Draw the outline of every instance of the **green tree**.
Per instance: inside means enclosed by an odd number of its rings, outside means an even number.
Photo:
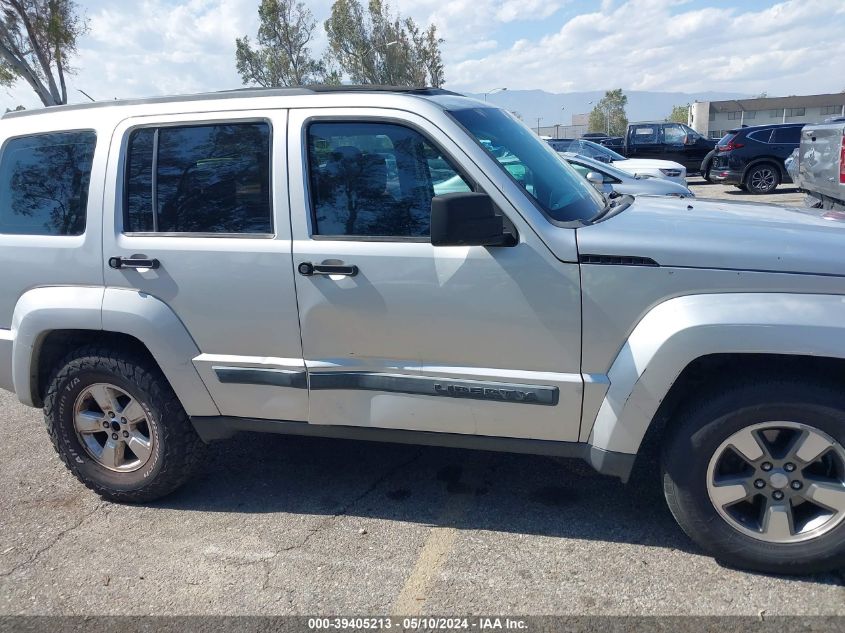
[[[67,102],[66,75],[73,72],[69,59],[76,53],[76,39],[87,31],[87,21],[78,16],[76,3],[72,0],[0,0],[0,82],[9,85],[19,78],[24,79],[32,88],[45,106],[61,105]]]
[[[621,89],[607,90],[605,95],[595,106],[589,116],[588,129],[592,132],[605,132],[612,136],[624,136],[628,123],[625,107],[628,99]]]
[[[327,57],[327,65],[335,69],[336,75],[344,75],[354,83],[418,87],[425,86],[440,87],[444,82],[444,71],[440,47],[443,41],[437,34],[435,24],[422,29],[411,19],[392,15],[389,6],[380,0],[370,0],[366,8],[357,0],[336,0],[332,7],[331,14],[325,25],[329,46]]]
[[[316,22],[311,12],[303,3],[292,0],[262,0],[258,10],[260,23],[257,36],[257,46],[253,47],[248,36],[236,39],[236,66],[244,84],[255,84],[264,87],[298,86],[325,82],[325,64],[311,56],[309,46],[313,39]]]
[[[689,103],[684,105],[679,105],[673,106],[672,110],[666,120],[667,121],[688,124]]]

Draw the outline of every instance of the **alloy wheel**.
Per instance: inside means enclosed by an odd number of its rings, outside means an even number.
[[[74,425],[79,441],[92,459],[105,468],[118,472],[130,472],[142,468],[152,456],[155,442],[154,423],[139,402],[124,390],[110,383],[96,383],[85,388],[77,397],[73,408]]]
[[[793,543],[820,537],[837,527],[845,518],[845,448],[833,438],[818,429],[794,422],[773,421],[747,427],[733,434],[718,447],[709,463],[707,473],[707,489],[709,497],[720,516],[735,529],[749,536],[770,543]]]
[[[762,192],[768,192],[776,186],[776,177],[774,171],[769,168],[765,167],[754,170],[751,175],[749,184],[754,190]]]

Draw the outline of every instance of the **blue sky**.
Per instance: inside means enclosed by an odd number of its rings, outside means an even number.
[[[538,88],[553,92],[610,89],[699,92],[709,90],[776,95],[845,91],[845,0],[449,0],[392,0],[391,7],[423,24],[435,22],[444,38],[447,86],[454,90],[480,92],[502,86],[511,90]],[[258,0],[77,0],[90,20],[90,32],[79,42],[78,73],[70,79],[73,101],[84,100],[77,87],[101,99],[228,89],[242,85],[234,69],[234,38],[256,32]],[[38,105],[30,90],[22,84],[2,92],[1,106]],[[320,23],[327,17],[332,0],[306,1]],[[325,42],[321,27],[312,48],[321,53]]]

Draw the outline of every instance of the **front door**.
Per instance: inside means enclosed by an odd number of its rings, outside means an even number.
[[[510,437],[577,441],[582,392],[580,369],[580,301],[578,264],[558,262],[516,211],[447,135],[415,114],[374,109],[337,110],[291,110],[289,124],[289,157],[294,261],[304,357],[309,372],[310,398],[309,422]],[[430,202],[434,195],[473,190],[490,194],[518,241],[511,247],[432,247],[429,237]],[[509,172],[530,179],[518,163],[505,165]]]
[[[135,118],[124,121],[115,132],[107,181],[121,184],[107,193],[104,227],[104,257],[119,266],[105,266],[106,286],[136,289],[166,303],[181,320],[201,352],[192,360],[222,415],[306,421],[308,403],[293,280],[285,152],[286,110],[269,110]],[[133,259],[155,260],[158,268],[137,268]]]

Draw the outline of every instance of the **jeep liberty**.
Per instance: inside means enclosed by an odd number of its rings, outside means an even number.
[[[648,446],[659,446],[664,494],[680,526],[697,544],[728,564],[778,573],[805,573],[845,566],[845,221],[813,210],[648,196],[604,198],[522,123],[503,110],[440,89],[261,89],[68,106],[6,114],[0,124],[0,384],[27,405],[43,408],[48,436],[70,472],[99,495],[118,502],[147,502],[173,491],[196,470],[205,444],[241,430],[448,446],[583,458],[600,472],[626,481]]]

